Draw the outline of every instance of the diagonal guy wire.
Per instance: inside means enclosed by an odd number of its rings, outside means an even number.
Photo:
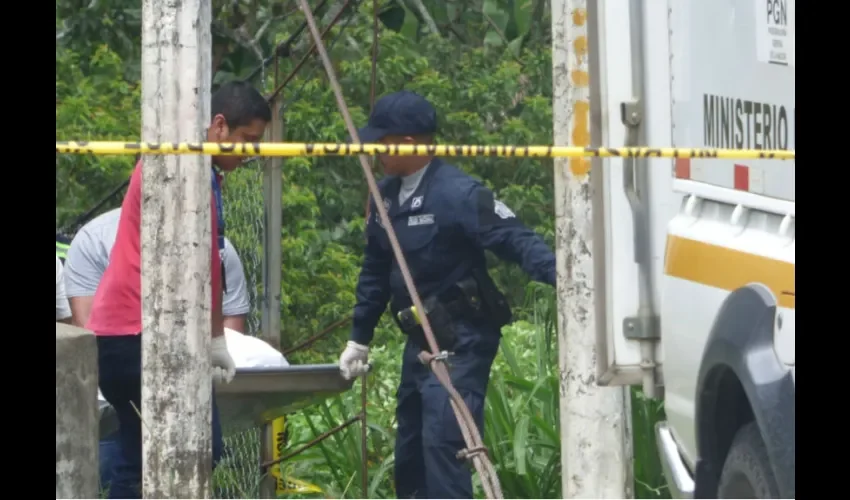
[[[461,450],[460,456],[470,458],[481,479],[483,490],[488,499],[502,499],[502,494],[498,478],[492,464],[484,451],[484,446],[479,432],[472,416],[462,397],[454,387],[445,365],[445,360],[439,356],[440,351],[427,316],[421,315],[421,324],[431,351],[430,366],[436,377],[449,393],[452,407],[467,446],[466,450]],[[358,155],[371,194],[376,201],[376,207],[388,235],[395,258],[399,265],[406,287],[414,305],[418,311],[425,311],[417,291],[396,235],[390,221],[375,179],[366,156]],[[353,142],[359,143],[360,139],[351,117],[331,61],[322,41],[320,32],[306,0],[299,0],[299,4],[304,15],[331,84],[341,113]]]

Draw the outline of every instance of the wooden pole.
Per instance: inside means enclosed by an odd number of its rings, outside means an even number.
[[[210,362],[211,306],[210,261],[211,249],[211,180],[209,155],[144,156],[143,162],[141,243],[143,351],[142,398],[143,494],[144,498],[209,498],[211,478],[211,401],[212,387]],[[143,0],[142,57],[142,141],[160,142],[205,140],[210,117],[211,68],[211,8],[209,0],[184,0],[177,2]]]
[[[604,299],[595,295],[593,268],[594,258],[605,258],[593,254],[593,225],[591,163],[588,158],[557,158],[555,162],[556,250],[558,273],[558,327],[560,382],[560,414],[563,498],[630,498],[631,488],[627,486],[626,468],[630,463],[626,437],[629,431],[623,387],[599,387],[596,382],[596,362],[595,301]],[[588,52],[597,48],[588,46],[588,25],[597,19],[589,16],[587,6],[595,0],[552,0],[552,31],[554,142],[556,146],[590,147],[590,90]]]

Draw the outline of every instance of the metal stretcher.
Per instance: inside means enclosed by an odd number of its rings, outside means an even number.
[[[262,498],[274,498],[278,485],[276,476],[270,473],[270,463],[281,459],[281,451],[276,442],[273,423],[280,418],[350,389],[354,380],[346,380],[340,375],[339,366],[332,364],[322,364],[267,368],[239,368],[231,384],[216,386],[216,395],[222,429],[228,432],[260,425],[260,472],[263,478],[260,488]],[[118,429],[117,417],[111,406],[100,401],[100,437],[104,438]]]

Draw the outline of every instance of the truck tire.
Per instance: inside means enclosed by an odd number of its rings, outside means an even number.
[[[750,422],[739,429],[734,438],[722,470],[718,491],[718,498],[728,499],[735,498],[747,498],[762,499],[779,498],[778,488],[769,459],[766,448],[755,422]]]

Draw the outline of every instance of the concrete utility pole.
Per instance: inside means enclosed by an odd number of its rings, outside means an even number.
[[[210,157],[201,155],[144,156],[142,192],[141,262],[142,270],[143,362],[142,390],[143,494],[145,498],[209,498],[211,473],[211,399],[212,389],[210,359],[211,310],[210,259],[212,249]],[[142,140],[152,142],[193,141],[205,140],[210,117],[211,65],[210,0],[183,0],[179,2],[143,0],[142,55]]]
[[[632,487],[628,483],[629,449],[625,438],[628,432],[623,389],[596,386],[595,294],[593,276],[593,238],[592,189],[590,181],[591,161],[587,158],[555,159],[556,249],[558,272],[558,323],[560,386],[560,414],[563,498],[630,498]],[[590,96],[588,50],[588,24],[596,21],[596,17],[588,19],[587,0],[552,0],[554,142],[556,146],[590,146]]]

